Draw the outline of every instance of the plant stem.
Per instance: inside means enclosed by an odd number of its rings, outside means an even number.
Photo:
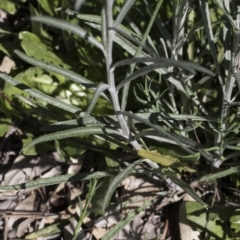
[[[132,138],[128,125],[121,112],[120,104],[119,103],[118,94],[116,90],[114,74],[113,70],[111,70],[112,60],[113,42],[115,34],[115,31],[111,28],[113,28],[113,15],[112,17],[113,0],[108,0],[110,1],[105,1],[105,24],[102,25],[106,27],[106,29],[102,31],[105,32],[106,37],[104,45],[105,45],[106,61],[106,68],[109,87],[109,91],[111,98],[113,106],[115,112],[122,131],[124,136],[128,139],[130,143],[136,150],[140,150],[140,146],[136,140],[132,140],[131,138]]]

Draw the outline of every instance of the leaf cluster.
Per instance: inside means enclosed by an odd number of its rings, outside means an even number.
[[[22,51],[13,51],[17,56],[32,66],[13,77],[0,72],[0,77],[6,84],[3,89],[4,94],[14,94],[23,104],[23,112],[44,124],[41,130],[50,132],[38,137],[24,146],[24,154],[33,149],[38,153],[36,145],[54,141],[54,146],[64,161],[70,153],[65,148],[64,138],[87,142],[83,148],[94,149],[94,145],[111,160],[106,162],[106,172],[110,169],[110,161],[114,162],[117,167],[123,167],[108,186],[101,205],[103,215],[117,186],[133,172],[137,165],[143,166],[154,175],[160,176],[163,180],[179,186],[203,206],[209,206],[176,173],[180,168],[171,169],[172,162],[177,163],[179,167],[189,166],[197,172],[194,177],[202,181],[214,181],[239,172],[237,167],[228,168],[224,166],[237,166],[239,155],[239,88],[240,84],[239,45],[240,36],[239,32],[240,18],[233,5],[224,6],[222,2],[217,0],[201,1],[171,1],[167,3],[160,0],[152,3],[128,0],[122,4],[118,1],[104,1],[99,5],[101,10],[94,14],[82,13],[97,4],[90,1],[76,1],[76,10],[83,4],[81,13],[73,10],[73,6],[65,2],[65,6],[60,6],[60,1],[54,1],[53,6],[47,1],[38,1],[37,7],[30,4],[31,24],[31,31],[25,29],[18,34]],[[133,163],[115,157],[103,150],[103,146],[115,150],[121,148],[122,153],[142,159]],[[106,237],[111,237],[137,213],[133,213],[128,216],[126,221],[120,222]],[[17,116],[11,107],[2,102],[5,107],[4,115],[9,116]],[[2,43],[0,48],[5,54],[12,55]],[[15,88],[19,89],[25,94],[21,96]],[[140,22],[135,20],[135,14],[139,16]],[[152,150],[159,152],[153,155]]]

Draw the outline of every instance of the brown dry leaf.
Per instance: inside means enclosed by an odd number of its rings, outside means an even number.
[[[35,219],[31,218],[29,218],[24,220],[19,224],[18,224],[16,233],[16,237],[20,238],[24,236],[27,231],[27,229],[34,220],[35,222]]]
[[[30,157],[30,156],[19,155],[14,161],[11,167],[4,177],[4,180],[1,185],[10,185],[22,183],[33,179],[40,176],[44,173],[45,173],[43,177],[51,177],[59,173],[59,169],[57,168],[56,155],[47,153],[39,156]],[[47,174],[44,172],[50,170]],[[24,191],[28,192],[31,190],[25,190]]]
[[[11,231],[8,233],[12,236],[13,236],[15,232],[16,236],[16,237],[20,237],[24,236],[25,233],[31,222],[35,220],[30,218],[29,219],[21,221],[20,223],[19,218],[23,218],[22,217],[16,218],[18,217],[9,217],[7,223],[7,227],[10,231],[10,229],[14,230],[13,232]],[[22,210],[27,211],[33,211],[34,209],[34,207],[36,198],[37,197],[33,194],[29,196],[22,201],[18,203],[14,210],[18,211]],[[15,223],[18,222],[18,224]],[[17,225],[17,229],[16,227]],[[14,214],[14,211],[13,212]]]
[[[12,60],[7,56],[6,55],[3,59],[3,60],[0,66],[0,71],[8,74],[11,72],[12,68],[16,67],[15,66],[15,62]]]
[[[7,12],[2,10],[1,8],[0,10],[0,22],[4,22],[4,21],[7,17]]]
[[[60,212],[61,216],[66,216],[70,214],[72,216],[76,214],[80,217],[80,209],[79,202],[75,200],[75,203],[72,203],[76,197],[82,194],[82,190],[72,186],[71,183],[60,183],[56,188],[52,194],[44,208],[48,208],[48,209],[53,205],[58,206],[56,205],[61,204],[61,200],[65,200],[63,201],[68,205],[69,205],[65,210]],[[77,218],[73,220],[68,224],[69,225],[64,226],[63,232],[64,236],[64,239],[72,239],[75,228],[77,224]],[[80,240],[85,239],[89,239],[89,237],[85,232],[80,234],[80,235],[76,238]],[[45,220],[45,224],[51,224],[55,222],[57,220],[49,218]],[[84,204],[84,200],[80,203]],[[73,173],[75,172],[70,172]],[[68,204],[71,203],[70,205]]]
[[[69,202],[70,202],[75,199],[82,194],[82,190],[75,187],[73,188],[68,192],[68,196]],[[79,217],[80,215],[80,203],[77,201],[76,203],[69,205],[68,209],[67,207],[67,212],[73,214],[71,215],[78,214]],[[83,201],[81,201],[81,207],[83,208],[85,204],[85,200]]]
[[[38,230],[43,229],[46,223],[46,218],[42,218],[40,221],[38,228]]]
[[[51,177],[58,174],[61,170],[58,165],[56,155],[47,153],[39,156],[27,156],[21,155],[16,158],[8,172],[4,175],[4,181],[0,184],[5,185],[10,185],[22,183],[27,181],[32,180],[38,177]],[[36,201],[36,195],[34,194],[29,195],[30,189],[25,190],[21,190],[17,195],[15,191],[9,192],[8,191],[8,195],[4,194],[5,200],[0,202],[0,208],[5,210],[9,209],[13,209],[13,215],[15,210],[24,210],[30,211],[34,210],[34,208]],[[26,220],[21,220],[25,215],[25,214],[18,217],[14,216],[10,217],[6,216],[5,219],[5,235],[11,238],[23,237],[26,233],[35,230],[30,227],[31,222],[35,220],[34,218],[30,218]],[[28,216],[26,211],[26,218]]]
[[[155,196],[160,190],[160,188],[152,183],[149,182],[145,179],[139,178],[133,177],[135,176],[130,176],[123,181],[122,184],[124,187],[123,195],[126,194],[126,195],[128,194],[132,195],[133,193],[136,195],[148,195],[149,197],[149,194]]]
[[[148,226],[151,231],[151,233],[148,231],[143,231],[144,227],[143,215],[144,216],[145,216],[145,212],[141,212],[129,223],[122,229],[118,232],[118,234],[111,240],[119,239],[123,240],[134,239],[140,240],[153,239],[149,237],[151,236],[158,237],[157,232],[156,226],[150,221]],[[125,215],[121,214],[120,211],[114,210],[113,211],[109,211],[104,217],[102,217],[96,221],[92,232],[97,239],[101,239],[103,233],[106,232],[108,231],[104,229],[109,229],[112,227],[122,219],[127,215]],[[151,228],[150,224],[152,224]],[[96,230],[95,232],[93,231]]]
[[[161,229],[159,225],[160,219],[161,219],[159,215],[152,214],[149,218],[148,220],[144,226],[142,233],[145,237],[145,239],[160,239],[161,233]]]
[[[36,210],[34,208],[36,199],[36,195],[35,194],[31,194],[31,195],[24,199],[23,201],[19,202],[20,203],[16,206],[15,210],[21,210],[32,211]]]
[[[122,184],[124,186],[124,190],[122,192],[122,199],[129,199],[129,198],[134,196],[135,199],[139,198],[140,199],[127,204],[126,206],[123,206],[122,213],[123,213],[127,214],[128,212],[138,208],[142,206],[144,202],[151,200],[157,194],[162,191],[162,189],[154,184],[150,182],[149,182],[145,179],[139,178],[133,177],[135,176],[130,176],[123,181]]]
[[[120,210],[118,209],[114,209],[109,211],[102,217],[101,217],[95,221],[94,226],[94,227],[98,228],[99,227],[106,229],[107,229],[115,225],[119,220],[125,216],[126,215],[121,214]]]
[[[94,225],[93,229],[92,226],[93,221],[88,217],[86,216],[83,221],[83,222],[87,227],[88,228],[90,229],[92,228],[92,233],[91,231],[92,234],[97,240],[102,238],[106,232],[106,230],[101,227],[95,227]]]
[[[64,234],[65,238],[63,239],[71,239],[75,230],[77,223],[78,218],[80,215],[80,204],[77,200],[76,202],[68,206],[68,208],[63,212],[69,214],[69,212],[72,216],[76,214],[79,216],[76,219],[66,226],[64,228]],[[75,187],[68,191],[68,193],[67,197],[69,201],[70,202],[75,199],[76,199],[76,197],[82,194],[82,190]],[[89,239],[89,235],[85,232],[82,232],[82,233],[78,235],[77,239],[81,240],[84,239]],[[85,204],[85,199],[84,201],[81,201],[81,204],[83,208]]]
[[[26,176],[22,170],[22,169],[24,165],[24,160],[26,163],[26,159],[25,156],[21,155],[15,159],[13,164],[10,170],[5,174],[4,181],[3,180],[2,185],[10,185],[20,183],[24,183],[22,182],[26,181]]]
[[[101,238],[102,234],[106,231],[117,223],[126,216],[127,213],[142,206],[145,201],[148,201],[154,197],[163,190],[153,183],[141,178],[137,178],[133,176],[130,176],[123,181],[121,185],[125,187],[121,194],[122,202],[122,206],[121,210],[116,208],[111,210],[102,217],[97,220],[94,225],[93,232],[96,228],[96,236],[94,235],[97,239]],[[128,239],[149,239],[158,237],[160,235],[157,231],[158,226],[154,222],[150,220],[147,227],[144,227],[143,217],[146,216],[146,212],[141,212],[128,224],[121,230],[119,232],[115,239],[127,240]],[[154,218],[154,216],[151,217]]]
[[[191,223],[191,222],[187,220],[186,211],[186,203],[190,201],[195,201],[190,195],[186,193],[181,204],[179,211],[179,223],[180,235],[182,240],[190,239],[193,240],[200,240],[200,233],[197,231],[192,230]]]
[[[116,239],[126,240],[131,239],[145,240],[145,238],[142,234],[142,230],[144,225],[142,224],[144,223],[141,217],[138,215],[129,223],[122,229],[119,231],[116,237]]]
[[[85,154],[80,155],[77,159],[76,159],[72,157],[70,157],[70,161],[73,163],[69,166],[68,170],[68,174],[74,174],[79,172],[82,168],[85,157]]]
[[[78,222],[78,218],[71,220],[69,224],[65,226],[63,230],[63,234],[64,238],[62,239],[72,239]],[[80,232],[76,239],[77,240],[86,240],[90,239],[90,233],[85,231],[80,230]]]

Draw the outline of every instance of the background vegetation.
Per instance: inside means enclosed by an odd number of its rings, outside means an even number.
[[[36,218],[23,229],[22,234],[16,235],[5,227],[3,231],[4,237],[10,236],[30,238],[53,236],[57,239],[63,234],[60,227],[73,222],[73,230],[69,231],[68,239],[88,239],[90,231],[96,239],[118,239],[118,234],[137,219],[147,222],[151,216],[160,216],[160,221],[151,232],[143,230],[136,236],[134,226],[128,238],[141,239],[239,239],[239,233],[239,132],[239,89],[240,83],[239,42],[240,12],[236,1],[205,0],[163,1],[122,1],[74,1],[54,0],[15,1],[5,0],[0,2],[1,15],[0,34],[0,55],[3,59],[0,76],[1,92],[0,104],[2,171],[3,184],[0,188],[6,201],[6,191],[14,193],[12,198],[21,202],[16,194],[20,190],[26,199],[33,195],[26,190],[35,188],[36,195],[43,191],[41,202],[35,211],[45,211],[54,191],[56,207],[50,204],[48,210],[58,216],[54,221],[41,225]],[[89,226],[86,219],[104,219],[118,209],[115,219],[122,214],[123,218],[105,229],[103,235],[93,234],[93,225]],[[29,161],[52,155],[53,152],[55,157],[53,166],[47,162],[33,162],[30,168],[37,167],[41,173],[32,175],[15,159],[18,155]],[[126,193],[126,181],[135,182],[142,178],[139,188],[147,182],[152,183],[140,193],[132,190]],[[12,170],[26,174],[17,181],[10,181]],[[67,182],[77,182],[72,184],[77,193],[67,197],[65,192],[71,192],[71,187]],[[61,220],[60,216],[63,209],[65,216],[69,220]],[[49,164],[57,171],[50,174]],[[70,204],[74,204],[75,212],[70,212]],[[178,220],[170,217],[179,212]],[[61,191],[52,188],[59,184]],[[21,230],[20,221],[14,224]],[[150,191],[151,187],[157,187],[157,191]],[[132,202],[139,204],[132,208]],[[172,212],[168,213],[170,203]]]

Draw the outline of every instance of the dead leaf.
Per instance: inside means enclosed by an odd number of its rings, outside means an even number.
[[[16,67],[15,66],[15,62],[12,60],[7,56],[6,55],[3,59],[3,60],[0,66],[0,71],[8,74],[11,72],[12,68]]]
[[[14,161],[11,167],[4,177],[4,180],[1,185],[10,185],[22,183],[31,180],[44,174],[44,177],[51,177],[59,173],[59,169],[57,168],[56,155],[48,153],[38,156],[33,156],[35,157],[29,156],[19,155]],[[45,172],[49,170],[51,170],[47,173]]]
[[[0,10],[0,22],[4,22],[4,21],[7,17],[7,12],[1,9]]]
[[[24,220],[19,224],[18,225],[16,235],[16,237],[20,238],[24,236],[26,232],[27,229],[34,220],[35,222],[35,219],[31,218],[29,218]]]
[[[101,227],[94,227],[92,228],[92,222],[93,223],[90,218],[86,216],[83,221],[83,222],[87,227],[87,228],[91,229],[91,227],[92,229],[92,234],[97,240],[102,238],[106,232],[106,230]]]

